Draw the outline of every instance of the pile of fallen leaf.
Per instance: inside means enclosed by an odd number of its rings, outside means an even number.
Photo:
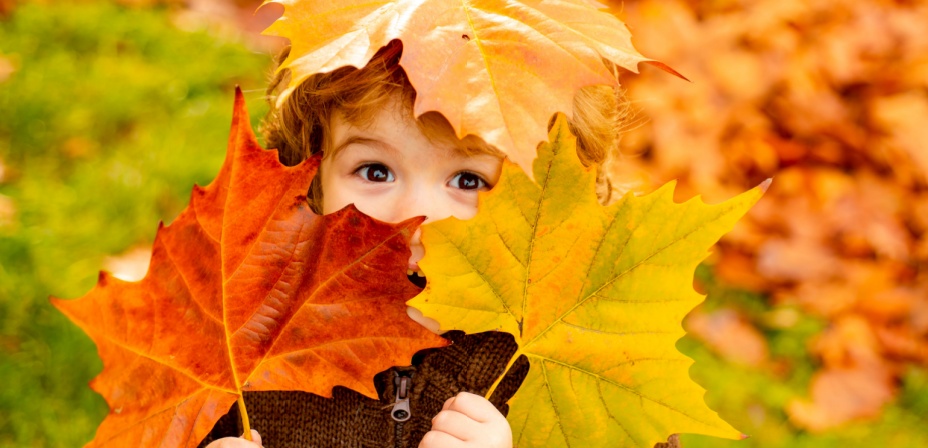
[[[877,416],[882,406],[894,398],[899,377],[908,364],[928,365],[928,242],[928,181],[928,4],[922,2],[808,0],[694,1],[645,0],[612,3],[629,26],[641,53],[669,64],[694,82],[687,83],[646,66],[642,75],[622,78],[638,113],[623,143],[622,171],[634,167],[646,173],[645,191],[672,179],[679,179],[678,200],[701,194],[712,203],[728,198],[772,176],[773,187],[717,249],[713,264],[717,277],[726,284],[766,294],[772,306],[793,306],[830,323],[808,346],[822,364],[810,385],[809,399],[793,401],[786,410],[795,424],[811,430],[823,430],[855,419]],[[689,328],[712,346],[733,338],[753,341],[729,356],[743,363],[764,366],[767,350],[759,333],[732,309],[692,317]]]

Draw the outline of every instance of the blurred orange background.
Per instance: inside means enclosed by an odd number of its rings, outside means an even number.
[[[680,80],[652,66],[642,65],[640,74],[623,73],[621,80],[631,106],[619,156],[610,167],[622,189],[645,193],[676,179],[679,202],[700,195],[708,202],[721,202],[772,177],[772,188],[743,221],[717,247],[697,276],[697,288],[709,293],[707,302],[688,316],[685,325],[691,336],[678,345],[698,361],[690,374],[708,389],[707,402],[752,439],[740,442],[685,436],[684,447],[838,447],[883,445],[928,446],[928,212],[928,2],[876,0],[708,0],[609,0],[610,9],[626,22],[641,53],[674,68],[690,80]],[[124,0],[116,2],[124,10],[158,12],[177,30],[210,34],[212,39],[255,52],[270,66],[271,55],[282,43],[257,35],[281,10],[271,7],[252,14],[260,0]],[[30,299],[45,306],[45,297],[89,289],[101,259],[110,270],[143,271],[156,220],[152,220],[143,237],[131,237],[82,261],[80,278],[65,290],[43,286]],[[0,125],[0,251],[27,227],[20,174],[29,173],[19,154],[4,146],[4,128]],[[21,429],[18,399],[0,394],[0,446],[72,446],[49,434],[68,421],[55,413],[35,429]],[[28,51],[0,46],[0,112],[16,78],[27,73]],[[18,327],[0,318],[0,353],[15,367],[30,349]],[[0,0],[0,27],[12,26],[20,4],[56,8],[55,2]],[[250,66],[249,100],[261,104],[264,74]],[[159,217],[169,222],[187,198],[159,200]],[[89,441],[99,409],[93,408],[85,428],[68,437]],[[0,287],[0,304],[16,302],[24,289]],[[85,154],[63,143],[59,149],[77,161]],[[44,372],[46,382],[83,381]],[[224,92],[241,75],[229,75],[216,92]],[[45,326],[57,329],[70,324],[56,316]],[[215,160],[220,161],[225,141],[217,139]],[[78,333],[60,329],[71,339]]]
[[[899,379],[911,365],[928,365],[928,191],[928,5],[919,2],[810,0],[704,1],[653,0],[618,3],[642,53],[676,68],[693,82],[685,83],[644,66],[644,74],[625,78],[629,97],[639,110],[624,141],[622,171],[633,171],[645,190],[677,178],[679,200],[700,194],[710,202],[726,199],[771,177],[774,183],[762,201],[720,246],[710,262],[720,284],[761,293],[769,309],[794,309],[825,320],[828,325],[807,344],[819,368],[809,383],[808,397],[792,399],[785,409],[792,423],[807,430],[822,431],[862,418],[873,418],[897,396]],[[734,308],[690,315],[689,330],[726,358],[761,368],[777,361],[767,356],[763,328],[790,322],[754,322]]]

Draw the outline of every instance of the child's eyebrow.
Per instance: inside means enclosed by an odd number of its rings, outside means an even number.
[[[491,158],[494,160],[501,160],[505,158],[505,156],[499,153],[495,153],[490,151],[459,146],[455,146],[452,150],[452,158],[462,160]]]
[[[332,155],[334,156],[338,154],[346,147],[353,144],[360,144],[380,150],[391,154],[391,156],[399,158],[404,158],[403,152],[386,142],[372,138],[360,136],[351,136],[333,150]]]

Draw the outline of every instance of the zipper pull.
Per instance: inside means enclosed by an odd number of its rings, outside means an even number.
[[[408,396],[411,385],[411,377],[397,374],[394,379],[394,383],[396,391],[395,401],[390,414],[393,419],[398,422],[404,422],[410,419],[411,413]]]

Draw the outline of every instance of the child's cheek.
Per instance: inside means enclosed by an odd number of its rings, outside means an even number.
[[[357,180],[352,182],[337,184],[334,189],[334,193],[330,194],[323,188],[324,204],[324,212],[329,213],[340,209],[350,204],[354,204],[356,208],[365,214],[381,221],[390,222],[398,222],[403,219],[397,216],[397,207],[395,195],[389,183],[378,184]]]
[[[448,199],[452,207],[452,213],[454,217],[463,220],[467,220],[473,218],[476,214],[478,210],[478,196],[476,191],[458,190],[460,189],[449,192],[449,197]]]

